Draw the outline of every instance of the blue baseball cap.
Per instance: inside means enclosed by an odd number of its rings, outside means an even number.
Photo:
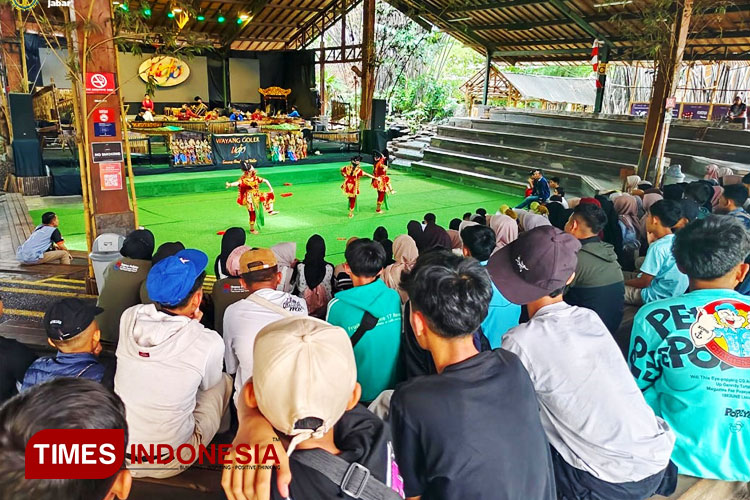
[[[147,276],[146,287],[150,299],[157,303],[169,306],[177,305],[187,297],[196,280],[203,272],[208,262],[208,256],[200,250],[192,249],[185,249],[160,261],[152,267]]]

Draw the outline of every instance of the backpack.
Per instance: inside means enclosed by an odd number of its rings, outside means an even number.
[[[328,295],[327,291],[321,283],[313,289],[306,289],[303,294],[303,298],[307,304],[309,315],[315,317],[325,317],[326,311],[330,298]]]

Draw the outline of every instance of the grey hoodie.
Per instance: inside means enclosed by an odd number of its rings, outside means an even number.
[[[134,306],[126,310],[121,317],[119,342],[116,350],[117,364],[115,379],[115,392],[123,399],[126,409],[131,444],[169,444],[175,447],[188,442],[194,431],[195,425],[193,414],[195,408],[197,391],[211,388],[221,381],[224,351],[224,343],[218,333],[202,326],[198,321],[182,316],[173,316],[157,310],[154,304]]]

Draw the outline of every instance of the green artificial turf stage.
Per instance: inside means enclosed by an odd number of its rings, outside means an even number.
[[[376,191],[370,187],[368,178],[362,180],[358,211],[353,219],[347,219],[347,201],[340,189],[341,178],[319,183],[295,184],[295,173],[290,171],[283,181],[294,184],[288,187],[272,178],[279,215],[265,217],[265,224],[259,235],[248,234],[248,244],[263,247],[286,241],[297,241],[297,256],[303,258],[306,240],[316,232],[326,239],[328,260],[335,263],[342,261],[346,241],[350,236],[371,237],[376,226],[383,225],[388,229],[391,239],[406,232],[406,223],[412,219],[420,220],[427,211],[435,213],[441,226],[447,227],[450,219],[481,207],[493,214],[502,203],[517,203],[520,197],[392,170],[390,174],[396,194],[389,197],[390,210],[382,214],[375,214]],[[216,232],[234,226],[248,228],[247,211],[236,203],[237,188],[219,189],[217,184],[212,191],[184,194],[173,194],[138,198],[139,223],[155,234],[157,245],[167,241],[181,240],[186,246],[200,249],[209,255],[209,273],[213,270],[213,260],[220,250],[221,237]],[[79,203],[49,207],[31,211],[32,220],[39,222],[43,211],[54,210],[60,219],[60,229],[69,249],[86,250],[82,207]],[[136,194],[139,186],[167,179],[166,174],[136,177]],[[221,184],[238,176],[236,171],[210,172]],[[192,174],[179,174],[182,181],[190,181]],[[292,197],[282,197],[281,193],[292,193]],[[316,169],[317,165],[309,165],[307,169]],[[266,170],[260,169],[261,177]]]

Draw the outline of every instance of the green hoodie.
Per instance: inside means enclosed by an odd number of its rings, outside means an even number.
[[[395,290],[388,288],[382,280],[378,279],[371,283],[339,292],[329,304],[328,308],[327,321],[332,324],[344,328],[350,337],[356,332],[365,310],[377,318],[379,323],[371,330],[366,332],[354,349],[359,381],[362,387],[361,401],[372,402],[382,391],[394,388],[396,381],[397,360],[399,355],[401,328],[401,303],[399,295]]]

